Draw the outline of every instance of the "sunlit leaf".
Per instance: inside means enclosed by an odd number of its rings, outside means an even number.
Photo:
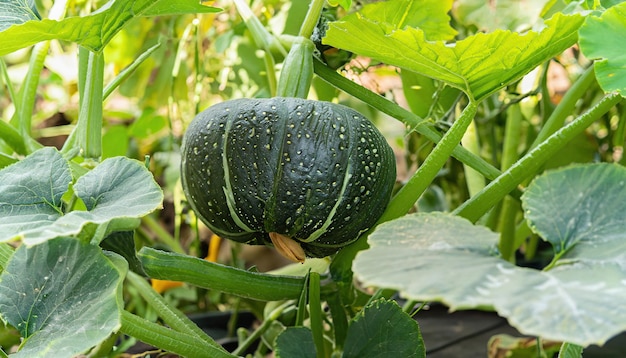
[[[0,32],[15,24],[20,24],[30,20],[39,20],[41,17],[38,12],[35,5],[34,0],[0,0]]]
[[[545,27],[540,32],[530,31],[523,34],[501,30],[486,34],[479,33],[452,44],[447,44],[441,41],[429,41],[423,30],[411,27],[398,30],[358,13],[343,17],[340,21],[331,23],[324,39],[324,43],[362,55],[371,57],[388,64],[411,70],[444,82],[465,92],[476,100],[482,99],[513,81],[517,80],[537,66],[565,50],[577,41],[577,31],[584,19],[582,16],[557,14],[545,22]]]
[[[603,344],[610,338],[626,329],[626,313],[614,309],[615,302],[626,301],[626,233],[623,229],[626,218],[626,168],[611,164],[595,164],[568,168],[549,172],[537,178],[527,189],[522,198],[525,212],[532,228],[555,247],[556,260],[550,269],[542,271],[515,266],[497,256],[496,251],[499,235],[459,217],[440,213],[410,215],[381,225],[369,236],[370,249],[360,253],[354,263],[355,275],[367,285],[398,289],[403,296],[420,301],[442,301],[454,309],[481,308],[494,309],[522,333],[557,341],[564,341],[585,347],[591,344]]]
[[[71,357],[83,352],[99,343],[120,327],[120,310],[122,309],[121,288],[125,273],[124,260],[118,257],[105,257],[99,248],[81,242],[72,238],[58,238],[33,247],[22,246],[15,252],[6,269],[0,276],[0,312],[4,321],[17,328],[25,340],[20,349],[13,357]]]
[[[427,40],[452,40],[457,33],[457,31],[449,25],[450,19],[448,13],[452,7],[452,0],[392,0],[392,1],[372,3],[366,6],[360,11],[360,15],[383,26],[388,32],[409,27],[421,29],[425,34]]]
[[[618,91],[622,96],[626,96],[626,56],[623,50],[626,39],[626,2],[604,11],[600,17],[590,16],[583,25],[580,30],[580,45],[581,49],[586,56],[592,59],[596,59],[594,66],[597,80],[603,90],[607,92]]]
[[[134,18],[142,16],[169,15],[188,13],[209,13],[219,11],[219,9],[203,5],[197,0],[183,0],[179,1],[159,0],[112,0],[99,10],[87,16],[81,17],[72,17],[59,21],[47,19],[27,21],[21,24],[10,27],[0,33],[0,56],[37,43],[44,40],[58,39],[77,43],[93,51],[100,51],[127,22]]]

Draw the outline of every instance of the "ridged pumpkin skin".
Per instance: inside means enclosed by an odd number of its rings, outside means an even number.
[[[381,133],[361,114],[345,106],[326,102],[281,97],[268,99],[237,99],[215,105],[198,114],[189,127],[183,139],[181,172],[183,188],[189,202],[200,219],[219,236],[239,242],[251,244],[270,244],[268,233],[273,232],[287,236],[299,242],[308,257],[323,257],[354,241],[378,219],[388,203],[396,175],[394,154]]]

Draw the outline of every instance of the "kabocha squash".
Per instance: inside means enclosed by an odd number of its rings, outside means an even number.
[[[251,244],[272,244],[284,255],[296,261],[303,261],[305,257],[323,257],[354,241],[378,219],[388,203],[396,175],[394,155],[386,140],[373,124],[356,111],[344,106],[327,102],[278,97],[269,99],[237,99],[217,104],[198,114],[183,137],[181,173],[183,188],[189,202],[199,218],[217,235],[234,241]]]

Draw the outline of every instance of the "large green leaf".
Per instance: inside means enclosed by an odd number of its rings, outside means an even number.
[[[532,228],[555,247],[556,256],[554,264],[544,271],[518,267],[498,257],[496,251],[499,235],[459,217],[440,213],[409,215],[379,226],[370,237],[370,249],[359,254],[354,263],[355,275],[367,285],[397,289],[406,297],[422,301],[442,301],[454,309],[479,308],[492,308],[523,333],[584,346],[604,343],[610,338],[626,329],[626,312],[614,309],[616,303],[626,300],[626,232],[623,227],[626,220],[626,168],[617,165],[598,164],[572,167],[548,173],[536,179],[528,188],[523,197],[524,209]]]
[[[331,23],[324,39],[324,43],[362,55],[366,56],[437,79],[462,90],[475,99],[480,100],[510,83],[520,78],[537,66],[565,50],[577,41],[577,31],[584,20],[583,16],[557,14],[545,22],[545,27],[540,32],[530,31],[523,34],[502,30],[498,30],[488,34],[478,33],[452,44],[447,44],[442,41],[428,41],[428,37],[422,29],[411,27],[397,29],[374,12],[368,17],[359,12],[346,16],[339,21]],[[395,6],[396,1],[388,1],[379,6]]]
[[[626,168],[617,165],[593,164],[551,171],[549,175],[542,176],[536,179],[523,196],[523,201],[526,217],[532,229],[552,244],[556,252],[563,255],[561,259],[574,255],[580,264],[597,256],[600,261],[613,260],[626,260],[626,255],[619,252],[626,252],[626,232],[625,228],[626,218],[626,203],[619,198],[626,200]],[[578,254],[582,249],[584,255]]]
[[[105,257],[98,247],[86,244],[72,238],[58,238],[33,247],[22,246],[15,252],[6,269],[0,276],[0,315],[5,322],[17,328],[25,340],[20,349],[13,357],[70,357],[81,353],[105,339],[120,327],[120,312],[122,308],[121,289],[125,273],[124,260],[118,257]]]
[[[20,24],[30,20],[39,20],[40,16],[36,8],[33,0],[0,0],[0,31],[2,31],[14,24]]]
[[[622,3],[614,6],[603,12],[600,17],[590,16],[583,25],[580,30],[580,45],[581,49],[586,56],[595,60],[594,67],[598,82],[603,90],[607,92],[618,91],[622,96],[626,96],[626,55],[623,50],[624,44],[626,44],[626,3]]]
[[[395,302],[382,299],[371,303],[358,313],[352,321],[348,330],[342,358],[404,357],[409,358],[426,357],[424,343],[417,322],[402,310]]]
[[[145,167],[137,161],[122,157],[111,158],[104,161],[91,171],[79,178],[73,186],[75,195],[84,202],[88,211],[72,211],[64,214],[61,196],[66,192],[71,179],[68,165],[57,150],[52,148],[43,148],[20,162],[0,170],[0,214],[4,217],[0,224],[0,242],[20,238],[28,245],[34,245],[56,237],[78,235],[93,236],[95,241],[101,241],[109,232],[135,229],[139,223],[139,218],[160,207],[163,197],[161,190]]]
[[[31,228],[47,225],[61,216],[61,197],[67,191],[72,180],[68,164],[57,151],[51,148],[45,148],[36,152],[19,162],[0,170],[0,215],[3,219],[0,223],[0,241],[8,240]]]
[[[182,0],[178,1],[160,0],[111,0],[99,10],[87,16],[81,17],[72,17],[59,21],[49,19],[28,21],[10,27],[0,33],[0,57],[17,50],[46,40],[57,39],[74,42],[94,51],[100,51],[122,27],[132,19],[141,16],[167,15],[189,13],[209,13],[219,11],[219,9],[203,5],[199,0]],[[0,9],[0,17],[17,16],[20,12],[12,8]]]

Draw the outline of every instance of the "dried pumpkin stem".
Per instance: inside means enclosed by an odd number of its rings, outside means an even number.
[[[270,232],[269,235],[272,242],[274,246],[280,254],[289,259],[295,262],[299,262],[301,263],[305,261],[305,254],[302,248],[299,243],[287,236],[274,232]]]

